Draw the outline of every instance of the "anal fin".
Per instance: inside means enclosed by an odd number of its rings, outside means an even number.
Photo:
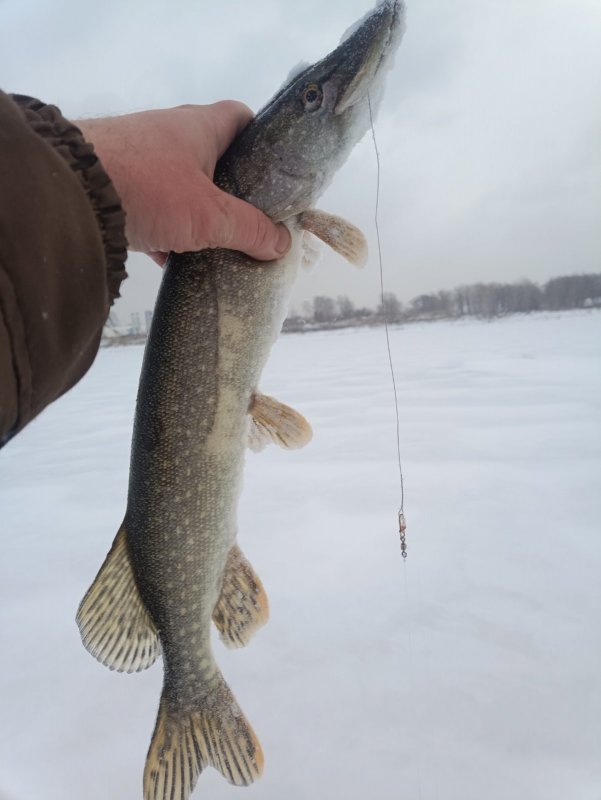
[[[248,561],[238,546],[234,545],[228,554],[221,593],[213,612],[213,620],[220,633],[220,637],[226,646],[233,648],[246,646],[256,631],[268,621],[269,613],[268,598],[261,582]]]
[[[110,669],[125,672],[141,671],[152,665],[160,654],[160,643],[156,629],[145,607],[136,585],[128,551],[125,527],[122,526],[96,578],[79,606],[76,619],[84,645],[91,655]]]
[[[257,392],[253,396],[249,410],[250,422],[248,444],[253,451],[260,451],[267,443],[272,442],[285,449],[295,449],[300,448],[307,444],[312,438],[312,432],[310,424],[301,414],[289,406],[276,400],[269,396]]]

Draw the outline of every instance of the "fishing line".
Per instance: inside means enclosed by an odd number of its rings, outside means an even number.
[[[377,167],[376,188],[376,197],[374,219],[378,251],[380,283],[381,306],[384,322],[388,359],[393,390],[396,419],[396,434],[397,456],[400,484],[400,504],[398,512],[398,523],[401,552],[403,559],[407,559],[406,526],[404,511],[404,483],[401,454],[399,405],[395,371],[392,356],[385,298],[382,251],[379,224],[380,170],[380,157],[376,137],[370,96],[369,91],[367,94],[370,122]]]
[[[384,321],[388,359],[393,388],[396,420],[397,457],[400,483],[400,506],[398,512],[398,518],[401,552],[403,559],[407,559],[407,548],[405,536],[406,525],[404,514],[404,484],[401,453],[399,404],[396,378],[393,361],[385,300],[383,262],[379,224],[379,205],[381,168],[379,151],[377,143],[370,96],[368,91],[367,96],[371,129],[377,168],[375,213],[374,218],[378,251],[381,304]],[[423,798],[422,766],[424,750],[424,737],[417,706],[417,676],[413,624],[412,620],[413,614],[407,574],[407,570],[403,570],[404,576],[404,598],[407,611],[406,620],[406,628],[408,640],[410,692],[409,701],[414,735],[412,739],[413,748],[413,756],[419,800]],[[439,796],[437,780],[435,782],[435,798]]]

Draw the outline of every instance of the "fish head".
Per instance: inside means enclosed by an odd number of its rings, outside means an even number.
[[[277,222],[295,216],[313,205],[369,127],[380,101],[385,76],[392,64],[394,55],[404,31],[404,0],[382,0],[346,33],[338,47],[322,60],[303,69],[288,81],[239,136],[218,164],[216,174],[228,189],[259,208]]]

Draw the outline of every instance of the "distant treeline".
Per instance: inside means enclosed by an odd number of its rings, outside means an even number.
[[[541,286],[526,280],[511,284],[493,283],[478,283],[418,296],[412,299],[406,306],[392,293],[385,293],[382,303],[375,309],[356,307],[348,297],[340,296],[336,299],[325,296],[318,296],[303,305],[303,315],[292,311],[284,324],[284,331],[304,330],[316,327],[335,327],[353,324],[374,324],[386,320],[390,322],[405,322],[428,319],[459,318],[467,316],[492,318],[514,313],[601,307],[601,273],[554,278]]]

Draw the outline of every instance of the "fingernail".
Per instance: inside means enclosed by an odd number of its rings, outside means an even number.
[[[289,231],[285,225],[280,223],[277,227],[278,227],[278,236],[275,248],[277,253],[280,255],[284,255],[289,249],[291,244],[291,237]]]

